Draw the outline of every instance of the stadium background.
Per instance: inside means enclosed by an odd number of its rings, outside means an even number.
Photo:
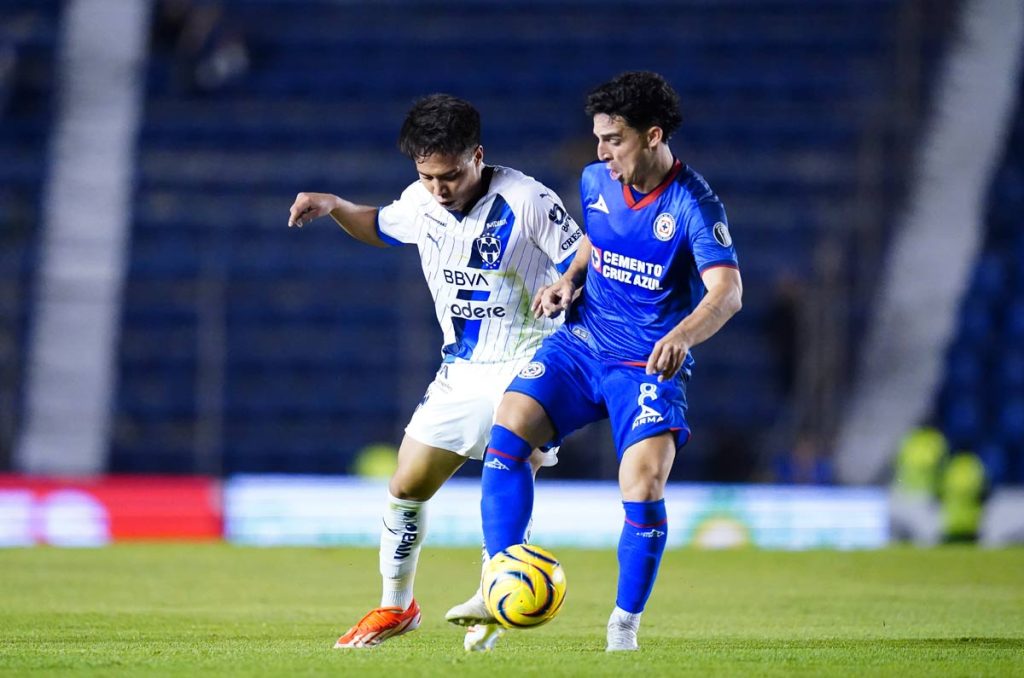
[[[1024,482],[1024,129],[1020,113],[1020,10],[1013,1],[863,0],[652,1],[387,2],[2,0],[0,4],[0,305],[0,463],[6,487],[46,488],[50,477],[150,474],[231,478],[243,474],[348,474],[367,445],[396,442],[436,367],[440,337],[414,251],[370,251],[326,221],[296,232],[285,227],[288,205],[299,190],[329,191],[365,203],[385,204],[416,177],[394,144],[404,112],[416,96],[443,90],[471,99],[482,111],[487,161],[519,168],[557,190],[578,218],[577,174],[595,151],[582,103],[589,88],[623,70],[650,69],[663,73],[682,95],[684,124],[672,148],[707,177],[726,205],[745,277],[744,309],[716,338],[698,348],[690,401],[694,438],[677,459],[671,480],[702,483],[885,484],[905,434],[924,423],[939,427],[952,450],[970,450],[983,465],[986,498]],[[549,478],[606,481],[616,477],[608,431],[597,425],[570,439]],[[929,214],[934,195],[952,197],[955,209]],[[935,141],[936,128],[959,141],[952,150]]]

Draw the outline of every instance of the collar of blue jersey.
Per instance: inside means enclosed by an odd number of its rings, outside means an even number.
[[[627,206],[634,210],[642,209],[656,200],[667,188],[671,184],[682,169],[682,163],[678,158],[674,158],[673,166],[657,187],[650,192],[645,194],[635,190],[632,186],[627,184],[623,185],[623,196]]]
[[[487,194],[494,172],[494,166],[485,166],[481,173],[481,177],[480,188],[476,196],[471,199],[467,204],[464,210],[450,210],[450,214],[455,217],[458,221],[462,221],[472,210],[475,205]]]

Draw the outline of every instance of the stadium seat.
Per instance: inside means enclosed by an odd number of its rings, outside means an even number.
[[[977,449],[977,453],[985,468],[987,478],[990,485],[1001,485],[1009,479],[1008,458],[1007,450],[1005,446],[996,442],[987,442],[980,445]]]
[[[951,443],[951,447],[958,448],[970,449],[984,431],[986,427],[985,409],[982,400],[982,393],[963,393],[952,399],[945,411],[943,418],[943,428]]]
[[[43,188],[46,184],[54,107],[56,50],[62,4],[59,0],[18,1],[6,0],[0,3],[0,59],[6,63],[0,74],[0,243],[0,340],[4,378],[0,380],[0,419],[9,423],[0,427],[0,451],[13,449],[23,415],[25,366],[29,363],[26,341],[32,321],[34,280],[41,231]]]
[[[975,354],[980,361],[987,364],[986,377],[973,392],[985,400],[987,410],[992,414],[992,429],[980,428],[970,432],[963,422],[971,418],[962,409],[955,418],[950,395],[965,386],[965,362],[950,359],[938,402],[947,426],[958,426],[965,447],[978,449],[990,472],[994,484],[1024,482],[1024,377],[1024,230],[1020,215],[1024,212],[1024,126],[1018,111],[1003,160],[992,181],[985,210],[986,234],[983,250],[976,262],[970,290],[964,299],[958,341],[962,352]],[[1020,84],[1017,107],[1024,107],[1024,83]],[[996,440],[987,439],[994,433]]]
[[[1002,406],[998,415],[998,423],[1001,439],[1007,443],[1014,444],[1024,440],[1024,395],[1018,394],[1017,396],[1006,401]]]

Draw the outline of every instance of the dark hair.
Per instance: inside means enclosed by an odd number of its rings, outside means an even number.
[[[480,144],[480,134],[481,126],[479,113],[469,102],[447,94],[432,94],[416,101],[406,117],[401,129],[398,142],[399,150],[415,161],[434,154],[451,155],[460,155],[467,151],[475,150]]]
[[[589,118],[601,113],[623,118],[628,126],[643,132],[654,125],[662,128],[666,141],[678,129],[682,121],[679,96],[661,75],[647,71],[623,73],[611,80],[593,89],[588,95],[585,110]]]

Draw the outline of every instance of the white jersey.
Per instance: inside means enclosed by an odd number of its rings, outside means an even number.
[[[412,183],[395,202],[379,209],[377,226],[381,239],[391,245],[416,243],[444,337],[443,355],[446,361],[497,362],[515,360],[532,355],[545,337],[557,328],[562,319],[534,318],[530,308],[534,294],[541,287],[557,280],[583,236],[582,230],[566,212],[559,197],[544,185],[516,170],[498,166],[485,168],[484,180],[492,174],[486,192],[465,215],[443,209],[420,182]]]

